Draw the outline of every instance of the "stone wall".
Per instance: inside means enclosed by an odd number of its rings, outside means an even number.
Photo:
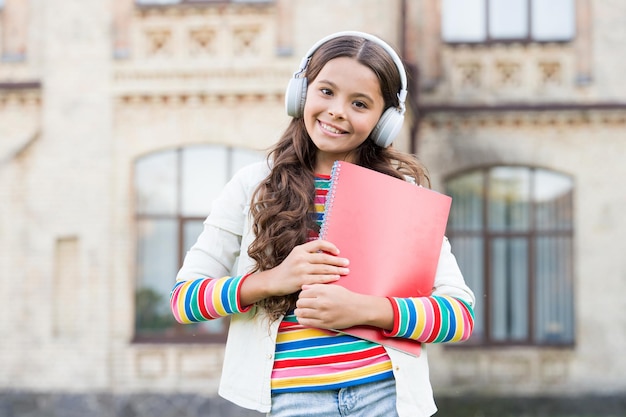
[[[94,415],[149,416],[157,410],[166,415],[225,415],[231,409],[215,398],[223,351],[222,344],[133,344],[135,238],[132,185],[134,160],[147,153],[206,142],[261,150],[274,142],[289,121],[283,110],[284,87],[311,44],[328,33],[348,29],[374,32],[405,52],[408,62],[422,69],[417,80],[423,113],[407,118],[419,122],[416,142],[411,143],[407,126],[397,144],[405,151],[414,147],[430,170],[435,188],[440,190],[446,177],[467,168],[499,163],[541,166],[573,175],[576,185],[575,271],[577,339],[574,347],[563,349],[516,347],[481,349],[452,349],[429,346],[433,385],[442,398],[441,407],[470,407],[488,412],[490,400],[476,405],[451,398],[480,394],[566,397],[549,404],[572,404],[567,396],[606,395],[617,397],[626,390],[625,365],[622,359],[626,321],[622,300],[626,271],[621,243],[626,235],[626,195],[623,191],[626,114],[624,99],[623,19],[626,11],[620,2],[580,0],[579,36],[572,45],[450,49],[439,42],[438,0],[407,0],[406,33],[402,34],[402,0],[360,0],[358,9],[351,0],[281,0],[253,5],[136,7],[131,0],[6,0],[0,21],[5,59],[0,62],[0,302],[0,417],[18,415]],[[590,105],[585,107],[499,109],[514,99],[523,104]],[[8,31],[9,12],[25,25]],[[445,109],[446,104],[478,106],[472,111]],[[617,408],[598,408],[601,416],[616,415]],[[542,415],[515,406],[523,415]],[[541,400],[529,401],[543,411]]]

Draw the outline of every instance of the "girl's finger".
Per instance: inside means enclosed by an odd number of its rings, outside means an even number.
[[[308,251],[312,253],[319,252],[325,252],[334,255],[339,255],[339,249],[335,245],[330,242],[325,240],[318,239],[310,242],[305,243],[302,247],[306,247]]]
[[[331,265],[334,266],[345,267],[349,265],[349,259],[333,255],[330,255],[326,253],[315,253],[311,258],[311,263]]]

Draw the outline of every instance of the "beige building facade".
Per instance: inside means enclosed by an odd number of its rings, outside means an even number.
[[[408,119],[396,146],[418,155],[428,166],[435,189],[452,194],[461,207],[449,229],[451,240],[478,298],[476,340],[456,347],[429,346],[432,380],[444,416],[446,400],[566,398],[557,408],[584,398],[589,409],[619,411],[626,388],[626,363],[622,353],[626,338],[626,258],[622,254],[626,237],[626,193],[621,179],[626,177],[626,85],[622,79],[626,69],[625,5],[615,0],[560,0],[549,3],[557,9],[542,10],[539,1],[515,1],[536,25],[512,34],[511,13],[497,1],[411,0],[138,1],[128,0],[0,0],[0,306],[0,415],[18,415],[16,403],[34,413],[43,404],[60,409],[69,403],[90,415],[164,415],[171,409],[187,415],[257,415],[232,409],[215,398],[223,352],[223,330],[199,328],[185,334],[143,322],[140,291],[148,280],[162,297],[168,282],[149,280],[178,265],[216,188],[239,166],[258,157],[277,139],[289,122],[283,104],[285,87],[307,49],[322,36],[345,29],[372,32],[391,43],[405,59],[410,76]],[[518,229],[530,207],[548,217],[543,227],[536,220]],[[490,229],[498,214],[504,204],[507,215],[504,229]],[[519,179],[528,178],[529,192],[518,192]],[[485,204],[482,212],[460,203]],[[185,193],[205,195],[198,202]],[[197,166],[202,175],[184,170]],[[207,187],[198,177],[212,179]]]

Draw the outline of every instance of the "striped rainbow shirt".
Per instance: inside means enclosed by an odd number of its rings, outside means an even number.
[[[308,328],[299,325],[293,314],[287,314],[280,324],[276,342],[275,359],[271,382],[272,392],[296,392],[334,389],[371,382],[393,377],[391,363],[385,349],[380,345],[347,335],[327,330]],[[473,308],[462,300],[446,296],[432,296],[415,298],[389,298],[394,311],[394,329],[386,334],[390,337],[410,338],[425,343],[453,342],[467,340],[471,334],[474,324]],[[247,311],[250,307],[241,305],[239,301],[239,289],[245,277],[237,276],[214,279],[209,278],[177,282],[172,291],[170,300],[172,312],[179,323],[188,323],[209,320]],[[317,223],[321,226],[324,216],[324,206],[331,177],[318,175],[316,179],[315,214]],[[309,238],[318,238],[314,232]]]

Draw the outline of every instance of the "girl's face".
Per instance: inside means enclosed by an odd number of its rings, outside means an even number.
[[[335,160],[354,162],[351,158],[351,152],[366,140],[381,116],[384,109],[384,102],[378,78],[372,70],[350,57],[341,57],[330,60],[322,69],[316,78],[308,85],[303,117],[307,131],[317,148],[316,173],[329,174]]]

